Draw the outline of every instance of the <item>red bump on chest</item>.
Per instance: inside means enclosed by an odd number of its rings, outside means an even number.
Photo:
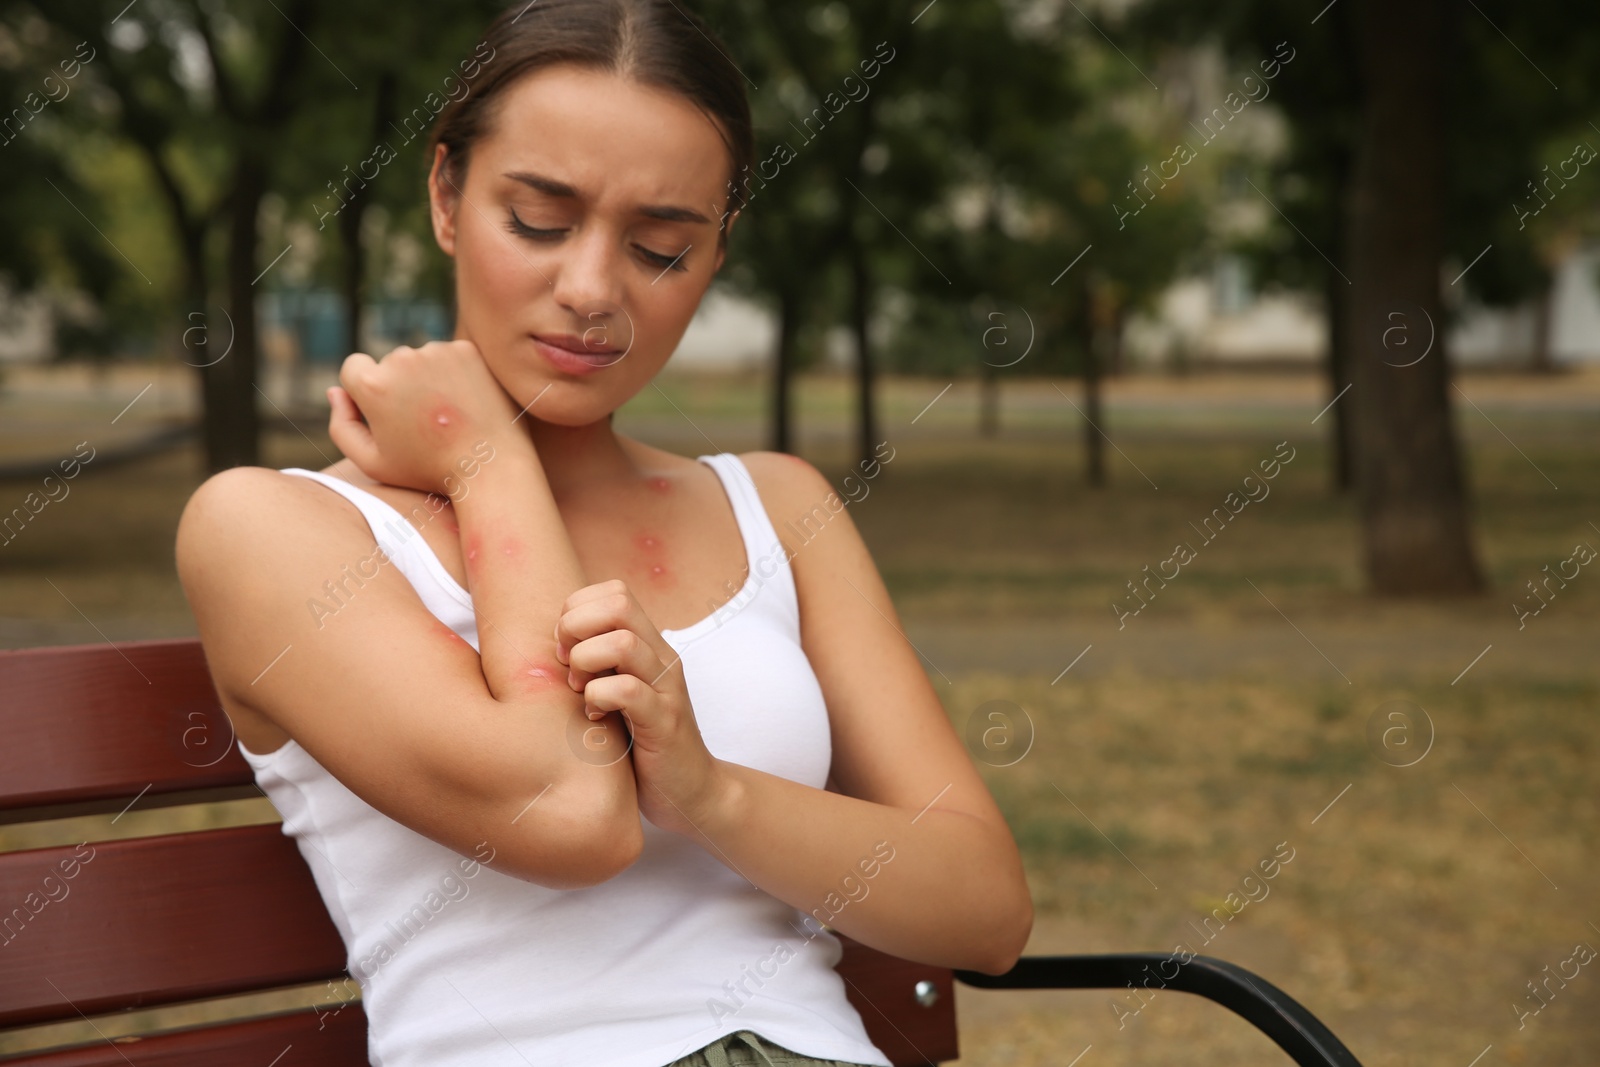
[[[660,492],[664,492],[668,491],[670,487],[670,480],[664,476],[656,476],[648,479],[648,483],[653,490]]]
[[[668,569],[662,559],[663,546],[660,537],[644,531],[633,538],[634,546],[643,558],[635,563],[654,579],[661,579],[668,573]]]

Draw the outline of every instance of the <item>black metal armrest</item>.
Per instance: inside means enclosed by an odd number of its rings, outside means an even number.
[[[1132,953],[1108,955],[1022,957],[1010,971],[998,976],[957,969],[953,975],[966,985],[992,989],[1119,989],[1130,985],[1139,990],[1154,975],[1157,988],[1189,993],[1209,999],[1237,1013],[1276,1042],[1302,1067],[1362,1067],[1357,1059],[1319,1019],[1282,990],[1240,966],[1201,955],[1181,964],[1166,953]],[[1166,977],[1174,966],[1177,974]]]

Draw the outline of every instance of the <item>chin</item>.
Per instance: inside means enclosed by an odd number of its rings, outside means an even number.
[[[555,389],[542,400],[528,410],[524,418],[534,417],[541,423],[573,428],[585,426],[598,422],[605,422],[616,410],[617,405],[609,403],[598,395],[584,401],[563,403],[555,401]],[[530,394],[530,399],[537,396],[545,386],[541,385]]]

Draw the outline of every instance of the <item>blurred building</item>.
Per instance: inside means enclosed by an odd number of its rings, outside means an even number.
[[[54,353],[54,331],[52,311],[47,296],[38,292],[19,294],[0,283],[0,364],[44,362]]]
[[[1164,292],[1156,312],[1130,320],[1124,349],[1133,367],[1261,367],[1306,365],[1324,358],[1328,338],[1321,300],[1314,295],[1257,289],[1249,280],[1242,261],[1226,256],[1219,258],[1210,276],[1182,279]],[[1554,367],[1600,363],[1600,243],[1569,256],[1559,267],[1548,299],[1538,299],[1513,309],[1494,309],[1468,304],[1457,308],[1447,336],[1447,348],[1454,363],[1461,366],[1520,368],[1535,365],[1542,317],[1548,316],[1548,360]],[[1443,280],[1448,299],[1449,279]]]

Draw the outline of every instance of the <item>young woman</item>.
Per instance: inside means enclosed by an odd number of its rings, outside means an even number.
[[[662,369],[722,263],[754,151],[743,77],[683,0],[520,0],[489,27],[465,93],[439,113],[428,185],[436,241],[456,266],[455,339],[346,361],[331,395],[330,436],[347,457],[323,470],[237,468],[208,479],[187,504],[177,537],[178,565],[220,696],[258,780],[300,848],[345,942],[368,1020],[370,1060],[391,1067],[541,1063],[612,1067],[719,1067],[730,1062],[888,1065],[845,996],[834,929],[901,958],[998,974],[1013,966],[1032,928],[1032,906],[1015,842],[947,719],[858,533],[828,481],[811,464],[777,452],[676,456],[613,432],[610,415]]]

